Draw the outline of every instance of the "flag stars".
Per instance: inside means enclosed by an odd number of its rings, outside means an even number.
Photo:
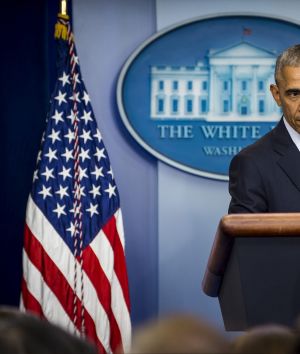
[[[96,185],[92,184],[92,186],[93,188],[88,192],[93,195],[93,199],[94,197],[95,199],[98,194],[100,196],[101,194],[99,190],[100,188],[100,186],[96,187]]]
[[[70,235],[73,236],[75,235],[75,231],[78,235],[78,231],[77,231],[74,223],[72,222],[71,221],[70,226],[68,229],[65,230],[68,231],[72,234]]]
[[[79,168],[79,177],[80,181],[84,178],[88,178],[87,174],[86,173],[87,168],[83,169],[80,167]]]
[[[64,182],[67,177],[72,178],[71,174],[70,173],[71,168],[66,169],[64,165],[62,168],[63,168],[61,172],[58,172],[60,173],[58,174],[63,176],[63,177]]]
[[[97,146],[96,149],[97,150],[95,154],[93,155],[97,157],[98,161],[102,160],[100,159],[102,158],[106,158],[106,155],[105,157],[104,150],[106,149],[102,148],[101,151]]]
[[[80,199],[81,197],[85,197],[87,195],[84,192],[85,186],[81,186],[83,187],[79,187],[76,191],[73,191],[75,198]]]
[[[87,209],[85,210],[90,213],[90,217],[91,217],[95,214],[98,214],[99,216],[99,212],[97,210],[97,204],[93,205],[94,204],[90,203],[90,207]]]
[[[80,85],[79,74],[80,73],[75,73],[73,76],[73,82],[79,83]]]
[[[78,123],[79,120],[77,116],[73,110],[72,111],[71,109],[70,114],[71,115],[67,116],[67,119],[70,119],[72,124],[74,124],[75,119]]]
[[[82,213],[80,211],[80,207],[79,204],[77,207],[76,205],[76,209],[74,205],[73,208],[69,210],[70,212],[74,214],[74,216],[78,215],[82,215]]]
[[[93,120],[91,116],[92,111],[91,113],[91,111],[88,112],[84,110],[84,112],[82,116],[81,117],[82,120],[84,120],[85,124],[88,124],[88,121],[92,121]]]
[[[38,177],[38,169],[34,171],[33,177],[33,181],[34,183],[36,179],[37,181]]]
[[[113,195],[116,196],[115,190],[116,188],[116,186],[112,186],[109,182],[109,187],[104,191],[107,192],[109,195],[109,200]]]
[[[42,173],[42,175],[44,175],[46,179],[47,182],[50,178],[52,178],[54,179],[55,177],[53,176],[53,172],[54,168],[53,167],[50,171],[46,165],[45,172]]]
[[[59,106],[60,106],[62,102],[67,103],[66,98],[65,100],[66,93],[62,93],[59,89],[59,93],[58,96],[55,97],[55,98],[58,102]]]
[[[63,111],[59,113],[58,110],[55,110],[55,113],[51,118],[55,120],[55,124],[57,125],[59,121],[63,122],[64,121],[62,117],[63,113]]]
[[[59,134],[60,132],[59,131],[55,131],[53,128],[51,134],[48,135],[48,138],[52,139],[52,144],[54,144],[56,140],[61,141],[60,137],[59,139]]]
[[[94,175],[95,175],[96,180],[98,180],[99,177],[104,177],[104,174],[102,173],[103,167],[97,168],[99,167],[95,166],[95,170],[92,172],[90,173]]]
[[[73,95],[69,97],[69,99],[75,101],[79,103],[80,102],[79,95],[80,92],[73,92]]]
[[[71,140],[75,140],[75,136],[73,131],[70,129],[68,129],[68,134],[64,135],[64,137],[68,138],[69,142],[69,144],[73,141]]]
[[[111,167],[110,169],[107,173],[107,174],[112,176],[111,177],[113,180],[114,178],[113,172]]]
[[[77,64],[79,64],[79,60],[78,56],[74,55],[73,54],[71,62],[72,61],[73,61]]]
[[[98,232],[99,225],[102,221],[102,214],[109,216],[114,214],[119,206],[118,199],[118,191],[114,181],[110,178],[109,173],[113,177],[109,164],[109,157],[103,143],[102,135],[97,127],[91,103],[91,98],[84,86],[79,67],[78,57],[72,53],[65,53],[71,62],[60,71],[56,83],[56,88],[52,97],[50,110],[47,115],[48,125],[43,136],[42,150],[39,154],[36,170],[33,174],[34,183],[32,196],[46,218],[62,237],[75,238],[83,230],[92,234]],[[72,69],[72,73],[68,70]]]
[[[69,78],[69,74],[68,76],[64,71],[63,74],[58,80],[60,80],[62,83],[63,88],[65,85],[66,84],[70,84]]]
[[[52,211],[56,213],[58,218],[62,217],[60,216],[62,215],[66,215],[66,212],[64,211],[65,207],[65,205],[61,205],[58,203],[56,203],[56,209],[52,209],[54,210]]]
[[[90,98],[86,91],[85,90],[82,98],[82,99],[85,103],[86,107],[87,105],[90,101]]]
[[[60,155],[64,157],[65,157],[67,163],[69,160],[70,159],[74,159],[73,154],[73,150],[69,150],[68,148],[65,148],[65,152],[62,154]]]
[[[43,184],[42,189],[39,193],[38,191],[38,194],[42,194],[43,198],[43,200],[45,200],[47,196],[52,197],[52,195],[50,191],[51,189],[51,187],[46,188],[45,184],[44,186]]]
[[[53,159],[56,159],[57,161],[58,157],[57,159],[56,154],[57,150],[52,150],[50,146],[47,154],[44,155],[49,158],[49,162],[51,163]]]
[[[37,164],[41,159],[42,151],[40,150],[38,153],[37,160]]]
[[[81,137],[84,141],[84,143],[85,145],[88,140],[92,140],[91,135],[90,137],[91,131],[88,130],[87,132],[84,128],[83,130],[83,134],[81,136],[80,134],[80,139]]]
[[[102,137],[100,132],[98,128],[97,129],[96,135],[95,133],[93,136],[93,137],[97,138],[98,142],[100,143],[102,139]]]
[[[67,192],[68,187],[66,187],[68,186],[64,187],[61,185],[59,185],[59,189],[54,193],[59,194],[61,200],[62,198],[63,200],[64,195],[65,196],[69,197],[69,194]]]
[[[90,156],[88,155],[89,151],[89,149],[84,150],[84,148],[81,148],[81,152],[80,152],[79,156],[82,160],[83,163],[85,160],[86,159],[90,159]]]

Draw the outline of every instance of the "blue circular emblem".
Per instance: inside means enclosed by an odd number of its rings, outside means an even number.
[[[117,93],[117,101],[121,117],[126,127],[136,141],[157,158],[181,170],[201,176],[222,180],[228,180],[228,169],[231,158],[244,147],[252,143],[273,128],[281,116],[281,111],[276,105],[269,90],[270,84],[274,82],[274,69],[277,55],[289,46],[300,42],[300,25],[282,19],[258,16],[231,15],[195,19],[167,29],[156,34],[143,43],[129,58],[122,69],[118,82]]]

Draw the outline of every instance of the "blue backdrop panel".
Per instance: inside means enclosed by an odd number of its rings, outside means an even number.
[[[118,112],[116,101],[116,84],[121,68],[130,54],[147,38],[155,32],[155,0],[115,0],[111,1],[103,0],[73,0],[73,12],[74,32],[83,78],[90,96],[97,122],[107,149],[120,195],[120,201],[123,214],[126,246],[126,256],[132,308],[132,320],[134,325],[157,315],[158,309],[158,244],[157,221],[157,161],[136,143],[124,127]]]

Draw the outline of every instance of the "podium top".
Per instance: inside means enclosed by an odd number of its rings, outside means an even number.
[[[300,213],[266,213],[252,214],[232,214],[224,216],[220,221],[208,261],[204,277],[202,283],[202,288],[205,293],[210,296],[218,296],[222,281],[230,255],[233,244],[235,238],[264,237],[300,237]]]

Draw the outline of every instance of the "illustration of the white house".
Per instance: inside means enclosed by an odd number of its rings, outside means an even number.
[[[228,48],[216,50],[209,50],[205,61],[200,61],[194,66],[183,66],[179,67],[169,66],[151,66],[151,119],[157,120],[172,119],[199,119],[209,121],[277,121],[280,117],[280,110],[275,103],[269,91],[270,84],[274,82],[274,70],[276,59],[276,53],[258,47],[243,41]]]

